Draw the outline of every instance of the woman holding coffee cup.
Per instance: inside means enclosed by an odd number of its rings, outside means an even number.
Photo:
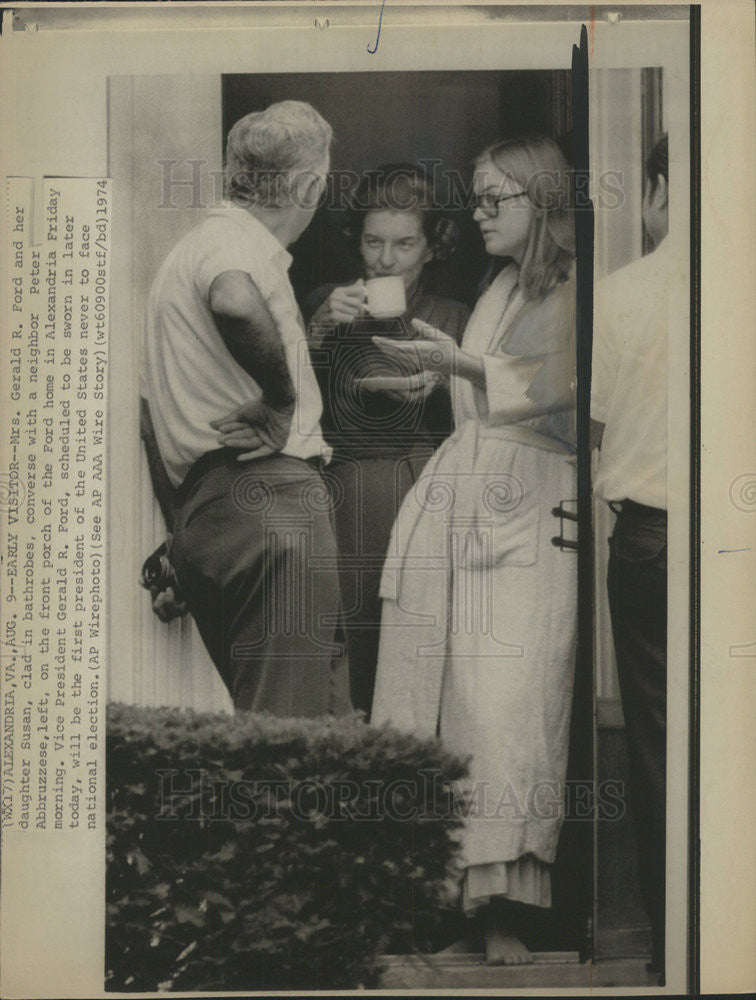
[[[574,222],[568,166],[555,142],[545,139],[507,140],[488,149],[477,159],[474,181],[475,214],[488,254],[507,261],[478,302],[460,344],[440,330],[415,321],[420,339],[405,342],[375,338],[388,357],[402,357],[427,373],[451,377],[456,430],[434,455],[399,510],[381,585],[383,612],[373,718],[423,737],[439,734],[449,750],[470,759],[469,797],[463,832],[462,902],[467,913],[481,916],[488,962],[511,965],[533,961],[520,936],[530,908],[551,906],[550,874],[562,821],[575,652],[577,564],[574,552],[552,545],[556,522],[551,509],[575,497],[575,345]]]
[[[423,282],[425,268],[433,261],[450,255],[456,243],[456,226],[435,207],[430,179],[417,167],[399,164],[381,167],[366,174],[353,196],[346,218],[345,234],[361,259],[364,276],[348,286],[319,288],[310,298],[308,336],[323,398],[322,430],[334,453],[327,471],[335,492],[335,519],[353,705],[370,716],[377,655],[381,608],[378,587],[393,523],[403,497],[437,447],[451,432],[452,422],[447,380],[432,372],[419,372],[402,359],[390,359],[371,342],[376,333],[397,339],[412,336],[410,319],[418,317],[460,339],[470,312],[464,304],[430,294]]]

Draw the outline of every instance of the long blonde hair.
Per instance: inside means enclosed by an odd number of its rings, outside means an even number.
[[[488,147],[476,160],[476,166],[489,159],[501,173],[510,177],[526,191],[532,210],[532,221],[524,255],[520,267],[520,285],[528,299],[538,298],[569,276],[575,255],[575,236],[572,181],[567,161],[556,143],[547,137],[508,139]]]

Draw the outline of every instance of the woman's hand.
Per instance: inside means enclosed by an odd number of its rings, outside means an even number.
[[[294,407],[284,411],[271,408],[260,399],[240,406],[223,417],[211,422],[211,426],[219,432],[219,443],[224,447],[247,449],[244,453],[238,456],[238,461],[264,457],[282,450],[289,437]]]
[[[384,380],[379,375],[373,378],[367,377],[358,381],[362,390],[370,392],[379,392],[397,401],[419,403],[425,400],[436,388],[448,384],[446,378],[437,372],[421,371],[415,374],[407,376],[390,376]],[[382,380],[387,384],[382,385]]]
[[[468,380],[476,387],[485,390],[486,386],[485,371],[482,359],[459,348],[453,338],[443,332],[420,320],[414,318],[411,323],[422,339],[416,340],[404,341],[381,337],[372,337],[373,342],[386,353],[405,362],[413,362],[417,368],[439,374],[445,378],[454,376]]]
[[[456,363],[459,350],[455,341],[444,332],[418,319],[412,319],[412,325],[422,339],[414,340],[401,340],[376,336],[372,338],[373,342],[388,355],[401,360],[413,362],[417,368],[423,371],[435,373],[445,377],[455,374]]]
[[[355,284],[336,288],[332,291],[326,300],[313,315],[310,321],[310,325],[325,325],[349,323],[358,317],[365,314],[366,293],[364,279],[359,279]]]

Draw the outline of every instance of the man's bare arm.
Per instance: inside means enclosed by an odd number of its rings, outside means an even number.
[[[176,492],[170,480],[162,460],[157,444],[148,401],[140,396],[140,433],[145,449],[153,490],[166,523],[169,534],[173,529],[174,512],[176,501]]]
[[[281,334],[263,297],[249,275],[242,271],[228,271],[216,276],[210,288],[210,307],[217,327],[228,349],[236,361],[261,387],[265,404],[275,410],[288,411],[293,409],[296,398],[295,388],[289,370]]]

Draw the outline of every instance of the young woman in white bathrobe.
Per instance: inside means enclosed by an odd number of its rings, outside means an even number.
[[[575,440],[575,344],[574,221],[567,164],[555,142],[545,139],[507,140],[486,150],[475,163],[475,215],[488,253],[508,261],[481,297],[465,330],[461,348],[443,332],[416,321],[419,341],[375,340],[385,350],[414,358],[418,368],[451,377],[456,431],[433,456],[406,497],[395,524],[381,586],[383,602],[380,646],[372,720],[425,736],[438,734],[450,750],[470,758],[467,813],[462,838],[464,873],[461,898],[467,914],[482,914],[488,962],[493,964],[529,962],[533,959],[518,937],[501,899],[542,907],[551,905],[550,866],[554,862],[561,823],[575,657],[577,560],[574,553],[551,544],[559,526],[551,508],[576,497]]]

